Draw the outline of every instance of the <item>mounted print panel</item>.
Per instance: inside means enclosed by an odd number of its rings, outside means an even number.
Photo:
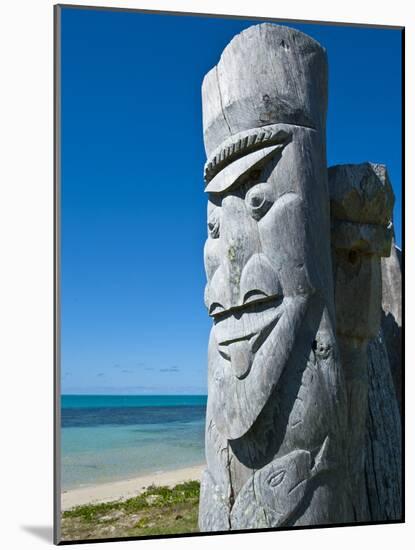
[[[402,407],[402,82],[403,28],[287,21],[72,6],[55,7],[56,49],[56,210],[57,260],[56,327],[55,540],[57,544],[142,538],[396,522],[403,522]]]

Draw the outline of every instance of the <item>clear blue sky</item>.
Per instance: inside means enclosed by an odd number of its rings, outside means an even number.
[[[202,302],[205,282],[202,251],[206,235],[206,203],[202,175],[205,158],[202,135],[200,87],[204,74],[218,61],[221,51],[235,34],[257,21],[63,8],[62,19],[62,393],[206,393],[207,345],[210,322]],[[327,136],[328,164],[374,161],[387,164],[396,195],[395,224],[397,243],[401,244],[401,31],[306,24],[290,24],[317,39],[329,52],[329,106]]]

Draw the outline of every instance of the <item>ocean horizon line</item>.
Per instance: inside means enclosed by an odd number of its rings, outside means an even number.
[[[207,403],[207,394],[61,394],[60,398],[61,410],[70,408],[81,409],[110,408],[115,409],[137,407],[141,408],[146,407],[158,408],[163,407],[186,407],[190,406],[197,407],[205,407]]]
[[[82,396],[93,397],[97,396],[108,397],[120,396],[124,397],[150,397],[179,396],[186,397],[190,396],[207,397],[207,393],[69,393],[65,392],[60,394],[61,397],[68,396],[76,396],[74,397]]]

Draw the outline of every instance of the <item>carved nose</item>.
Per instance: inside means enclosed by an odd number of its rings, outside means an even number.
[[[265,297],[282,296],[282,291],[280,282],[276,272],[265,254],[261,253],[252,255],[243,270],[240,285],[240,294],[239,296],[240,306]]]
[[[223,263],[215,273],[209,285],[207,285],[205,293],[205,302],[209,312],[209,315],[214,316],[227,311],[233,308],[241,307],[247,304],[269,297],[277,297],[282,296],[282,289],[276,272],[265,255],[261,253],[257,253],[252,256],[241,270],[238,277],[235,276],[235,270],[229,269],[229,263]]]
[[[229,276],[226,269],[226,265],[222,264],[215,272],[210,282],[206,287],[205,292],[205,302],[209,315],[212,316],[217,315],[224,312],[231,307],[231,299],[229,283]]]

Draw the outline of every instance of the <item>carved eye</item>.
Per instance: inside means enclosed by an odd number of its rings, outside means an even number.
[[[271,189],[269,185],[265,183],[262,183],[255,186],[249,190],[246,196],[245,201],[247,206],[250,213],[254,219],[259,220],[269,209],[273,203],[273,198],[271,193]]]
[[[271,476],[270,477],[268,481],[268,482],[271,487],[275,487],[279,485],[284,479],[286,471],[282,470]]]
[[[214,239],[219,237],[219,228],[220,224],[218,212],[214,212],[209,216],[208,225],[208,232],[210,236],[210,237]]]

